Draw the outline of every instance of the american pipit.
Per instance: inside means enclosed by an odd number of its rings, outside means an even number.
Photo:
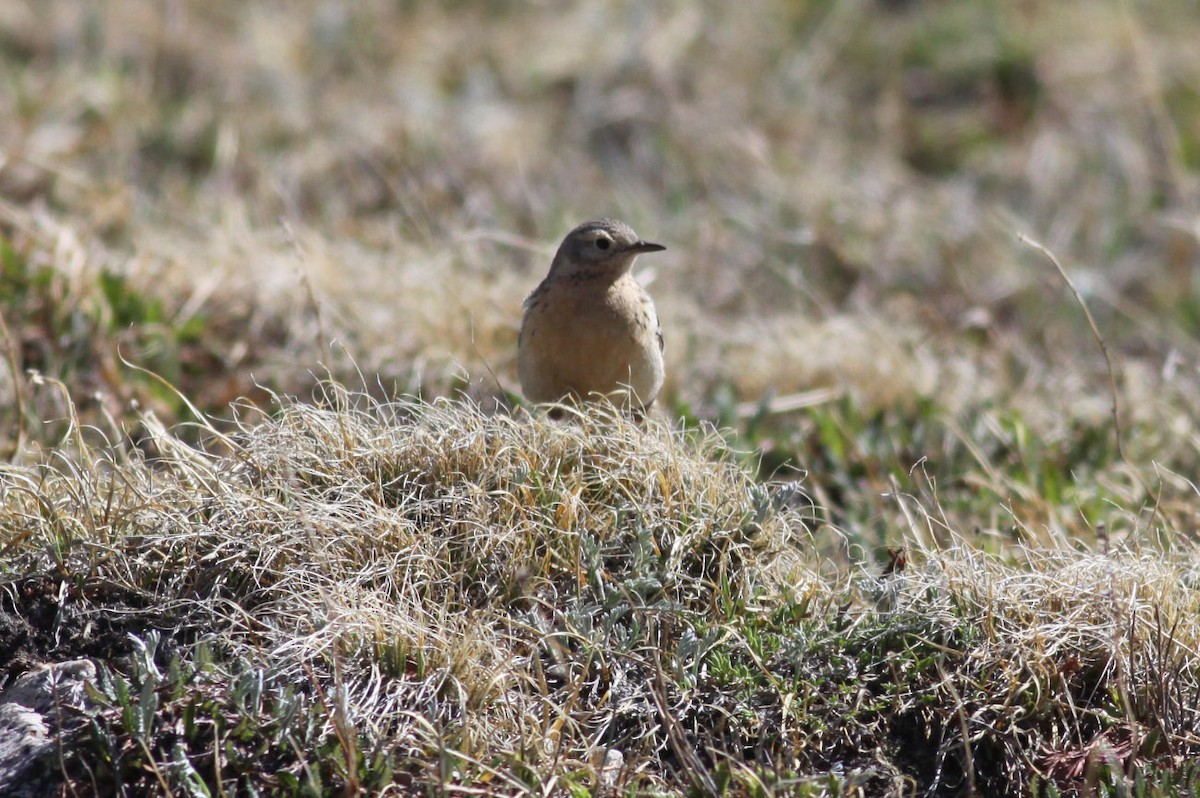
[[[663,340],[652,298],[629,272],[637,254],[665,250],[662,245],[642,241],[626,223],[608,218],[581,224],[565,237],[554,258],[547,276],[526,300],[519,340],[518,371],[525,398],[537,403],[593,398],[597,395],[607,396],[639,415],[653,403],[663,383]]]

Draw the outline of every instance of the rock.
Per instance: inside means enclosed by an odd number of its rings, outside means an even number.
[[[54,759],[58,755],[61,739],[82,725],[81,711],[89,704],[85,686],[97,676],[94,664],[87,660],[76,660],[42,666],[23,675],[0,693],[0,795],[25,798],[49,794],[61,780],[61,773]]]

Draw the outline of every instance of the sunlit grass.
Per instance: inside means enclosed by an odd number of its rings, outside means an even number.
[[[100,664],[89,727],[62,768],[78,789],[327,792],[870,794],[1024,794],[1039,789],[1144,795],[1186,795],[1197,750],[1195,548],[1200,459],[1196,95],[1200,22],[1189,2],[1040,4],[899,2],[579,5],[387,3],[15,3],[0,4],[0,384],[0,612],[30,631],[0,671],[0,687],[37,661],[90,657]],[[664,320],[668,376],[656,416],[641,428],[604,413],[550,425],[514,397],[518,312],[567,228],[595,215],[619,215],[669,248],[643,278]],[[1022,235],[1044,243],[1060,261],[1072,287]]]

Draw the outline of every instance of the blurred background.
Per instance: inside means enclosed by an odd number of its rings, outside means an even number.
[[[878,525],[879,508],[841,509],[849,495],[877,496],[917,473],[934,474],[912,491],[963,492],[963,526],[1007,529],[1018,505],[1051,528],[1092,535],[1106,507],[1143,500],[1141,480],[1200,466],[1196,392],[1200,379],[1200,18],[1194,1],[846,0],[842,2],[389,2],[157,0],[8,0],[0,5],[0,299],[10,366],[0,378],[0,419],[9,456],[54,442],[68,397],[111,438],[135,428],[134,404],[173,422],[189,415],[176,393],[121,360],[160,374],[203,410],[221,415],[238,396],[264,402],[268,390],[305,396],[328,373],[377,393],[466,394],[486,404],[515,387],[515,342],[522,298],[540,281],[561,235],[584,218],[618,216],[669,250],[638,265],[663,317],[668,359],[665,414],[723,424],[766,476],[803,468],[818,501],[843,528]],[[1079,303],[1047,256],[1019,239],[1022,233],[1053,251],[1093,313],[1113,360],[1114,378]],[[1112,393],[1118,393],[1126,451],[1114,447]],[[63,382],[60,391],[31,383],[29,369]]]

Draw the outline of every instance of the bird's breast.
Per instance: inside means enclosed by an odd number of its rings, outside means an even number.
[[[608,393],[630,385],[644,403],[652,400],[661,384],[662,361],[657,336],[657,315],[649,295],[632,277],[624,276],[607,286],[567,281],[544,284],[530,297],[521,331],[519,367],[526,392],[541,395],[534,401],[551,401],[572,393],[582,396],[595,392]]]

